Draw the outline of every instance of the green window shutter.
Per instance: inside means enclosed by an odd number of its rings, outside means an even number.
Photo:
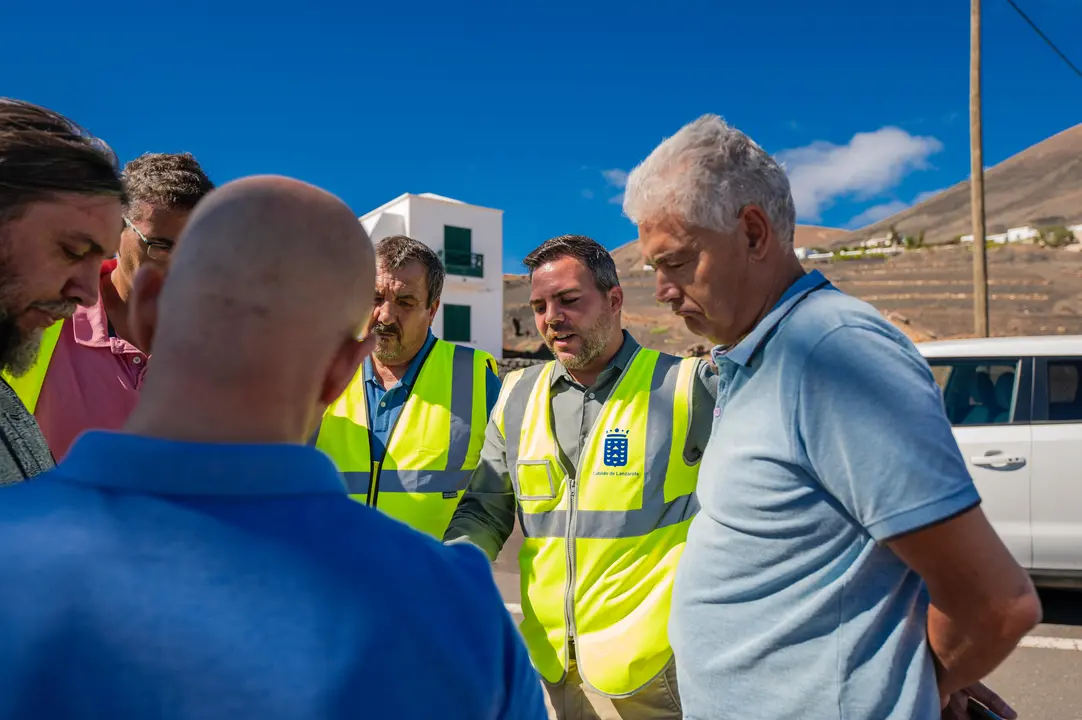
[[[454,258],[457,264],[469,265],[469,261],[472,250],[472,229],[449,226],[444,226],[444,251],[447,258]]]
[[[445,304],[443,319],[443,340],[450,342],[471,342],[471,307],[466,305],[457,305]]]

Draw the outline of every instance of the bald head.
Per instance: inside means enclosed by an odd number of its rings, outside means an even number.
[[[151,268],[137,279],[134,317],[151,339],[153,356],[143,396],[147,404],[157,396],[174,394],[165,388],[187,387],[186,396],[202,393],[254,406],[262,403],[264,412],[330,402],[352,377],[360,336],[371,310],[374,282],[374,254],[371,242],[354,213],[338,198],[304,182],[276,176],[258,176],[235,181],[212,192],[195,208],[169,267],[167,283]]]

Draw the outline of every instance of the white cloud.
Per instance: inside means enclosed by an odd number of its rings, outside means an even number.
[[[611,185],[618,188],[624,188],[626,185],[629,173],[627,171],[620,169],[609,169],[601,171],[606,181]]]
[[[583,189],[581,192],[583,198],[588,200],[594,198],[594,191],[589,189]]]
[[[947,189],[945,188],[935,190],[922,192],[917,195],[913,202],[913,206],[919,204],[945,191]]]
[[[807,146],[781,151],[776,158],[787,166],[798,218],[805,221],[819,221],[822,210],[841,197],[868,199],[894,187],[910,172],[928,167],[927,158],[942,149],[942,143],[933,137],[911,135],[902,129],[888,126],[872,132],[856,133],[846,145],[838,145],[824,141],[818,141]]]
[[[624,197],[623,189],[627,183],[629,172],[622,169],[614,168],[615,169],[602,170],[601,173],[609,185],[622,191],[609,199],[609,203],[613,204],[622,205]]]
[[[847,229],[858,229],[880,221],[942,193],[945,189],[920,192],[910,204],[897,199],[871,206],[849,220],[846,224]]]
[[[874,223],[889,217],[908,208],[908,204],[898,199],[887,202],[871,206],[852,218],[845,226],[849,229],[858,229]]]

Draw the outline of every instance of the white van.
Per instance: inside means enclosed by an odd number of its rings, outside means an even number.
[[[1049,336],[951,340],[918,344],[942,389],[946,411],[982,500],[983,509],[1018,562],[1029,570],[1037,585],[1082,586],[1082,336]]]

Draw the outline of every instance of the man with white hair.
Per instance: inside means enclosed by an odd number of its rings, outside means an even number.
[[[670,633],[677,660],[681,698],[688,720],[724,717],[904,718],[964,717],[971,696],[1010,718],[1015,713],[979,682],[1007,657],[1022,636],[1040,621],[1041,609],[1033,586],[989,524],[951,431],[933,375],[915,347],[872,307],[837,290],[819,272],[805,273],[792,250],[796,211],[784,170],[757,144],[716,116],[706,114],[661,143],[629,176],[623,210],[638,226],[644,256],[656,271],[657,294],[695,333],[712,339],[720,376],[713,434],[703,459],[698,487],[701,510],[692,523],[674,589]]]

